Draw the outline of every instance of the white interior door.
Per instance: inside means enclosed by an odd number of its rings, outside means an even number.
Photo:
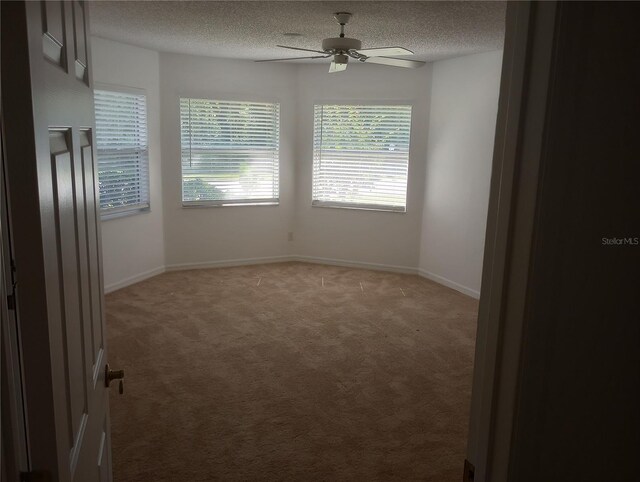
[[[39,2],[2,2],[2,100],[6,150],[10,225],[16,281],[15,312],[20,333],[25,410],[30,470],[52,480],[86,482],[111,480],[108,399],[105,383],[106,349],[103,307],[98,190],[94,140],[94,119],[88,24],[89,4],[83,2],[43,1]]]

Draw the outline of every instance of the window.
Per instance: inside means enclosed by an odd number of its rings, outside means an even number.
[[[405,212],[411,121],[411,105],[315,105],[314,112],[313,180],[312,205],[317,206],[368,209]]]
[[[127,213],[138,212],[149,208],[148,156],[147,133],[146,96],[142,94],[102,90],[95,90],[96,141],[97,147],[100,206],[103,219]]]
[[[183,205],[215,205],[278,204],[279,198],[279,104],[209,100],[184,98],[180,100],[181,132],[182,190]]]

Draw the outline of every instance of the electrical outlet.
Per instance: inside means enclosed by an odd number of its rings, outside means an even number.
[[[294,233],[292,232],[288,232],[288,241],[290,241],[290,242],[294,240]]]

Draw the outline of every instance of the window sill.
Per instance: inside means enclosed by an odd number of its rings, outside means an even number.
[[[147,207],[136,207],[128,209],[116,210],[110,211],[112,210],[102,211],[100,213],[100,218],[101,222],[137,215],[151,212],[150,207],[146,206]]]
[[[239,207],[268,207],[279,206],[279,201],[257,202],[244,202],[240,203],[236,202],[225,203],[215,202],[203,202],[183,202],[181,207],[186,209],[203,208],[216,208]]]
[[[348,204],[344,204],[328,202],[313,202],[312,205],[313,208],[324,208],[339,209],[350,210],[367,211],[384,212],[400,214],[406,214],[406,208],[402,208],[387,206],[359,205]]]

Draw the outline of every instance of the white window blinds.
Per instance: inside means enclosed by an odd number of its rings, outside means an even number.
[[[314,109],[313,184],[313,205],[318,206],[387,210],[405,212],[406,206],[407,180],[412,109],[410,105],[316,105]]]
[[[278,202],[279,192],[279,104],[181,98],[180,103],[181,129],[182,189],[184,205],[195,205],[274,204]]]
[[[116,91],[94,90],[96,125],[96,143],[97,147],[100,206],[103,217],[130,211],[138,211],[149,207],[148,157],[146,99],[145,94],[135,94]]]

